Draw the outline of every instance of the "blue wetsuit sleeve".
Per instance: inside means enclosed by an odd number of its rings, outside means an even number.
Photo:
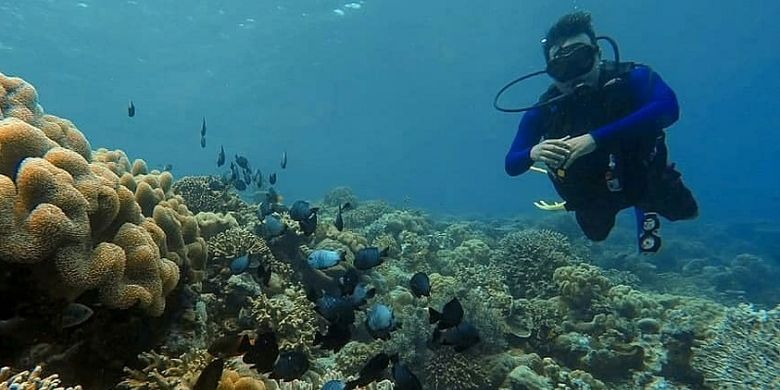
[[[620,138],[636,136],[648,132],[654,132],[669,126],[679,119],[679,108],[676,96],[673,90],[663,81],[659,75],[646,66],[638,66],[629,76],[630,88],[638,102],[639,108],[635,111],[624,117],[590,132],[599,148],[604,146],[611,147],[618,143]]]
[[[542,111],[537,108],[526,112],[521,119],[515,138],[505,159],[505,171],[511,176],[517,176],[527,171],[533,163],[530,154],[531,148],[539,142],[543,135],[543,128]]]

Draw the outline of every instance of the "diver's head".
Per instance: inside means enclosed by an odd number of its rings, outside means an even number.
[[[601,52],[596,42],[596,37],[591,22],[590,14],[580,11],[562,16],[549,30],[542,42],[547,65],[546,72],[554,79],[556,87],[563,93],[571,93],[578,87],[586,86],[595,87],[599,79],[599,65],[601,58]]]

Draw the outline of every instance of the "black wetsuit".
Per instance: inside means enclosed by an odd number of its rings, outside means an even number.
[[[679,109],[675,94],[659,76],[648,67],[629,63],[616,64],[605,61],[602,65],[600,88],[582,97],[565,99],[557,103],[532,109],[523,116],[513,144],[506,158],[506,170],[509,175],[515,176],[526,172],[533,163],[529,150],[543,139],[561,138],[567,135],[574,137],[590,132],[598,146],[595,151],[580,158],[572,164],[562,177],[551,169],[550,176],[558,193],[566,202],[566,209],[575,211],[577,221],[587,237],[597,241],[605,239],[614,225],[616,212],[629,207],[637,207],[646,212],[655,212],[670,220],[690,219],[698,215],[698,206],[690,191],[682,182],[680,175],[668,161],[664,130],[678,119]],[[560,92],[552,86],[542,97],[542,101],[557,96]]]

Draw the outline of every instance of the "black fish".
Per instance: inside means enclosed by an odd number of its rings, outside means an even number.
[[[219,382],[221,379],[224,367],[224,359],[218,358],[210,362],[203,370],[199,376],[192,390],[216,390]]]
[[[251,347],[249,336],[245,334],[242,337],[235,333],[230,333],[219,338],[213,342],[208,348],[209,354],[216,357],[228,357],[237,356],[246,353]]]
[[[430,280],[427,274],[423,272],[418,272],[411,277],[410,284],[410,288],[414,296],[418,298],[422,296],[430,296],[431,290]]]
[[[62,311],[60,324],[63,329],[80,325],[90,319],[94,313],[92,309],[85,305],[78,303],[70,303]]]
[[[135,115],[136,110],[134,104],[132,100],[129,101],[128,110],[128,116],[130,117],[134,117]]]
[[[328,326],[327,334],[323,334],[317,333],[315,334],[314,345],[320,346],[320,348],[330,350],[337,352],[351,340],[351,333],[348,325],[337,323]]]
[[[241,168],[245,170],[249,169],[249,164],[247,158],[243,157],[244,156],[235,155],[235,160],[237,165]]]
[[[271,331],[264,330],[259,332],[254,341],[254,343],[244,355],[242,359],[244,363],[251,364],[259,373],[266,373],[272,371],[274,367],[274,363],[279,355],[279,349],[278,340],[275,333]]]
[[[355,255],[354,266],[359,270],[367,270],[377,266],[383,263],[384,259],[388,255],[389,247],[380,251],[377,247],[368,247],[359,250]]]
[[[312,213],[310,217],[301,221],[299,221],[299,225],[304,235],[308,236],[314,233],[316,230],[318,218],[316,213]]]
[[[279,195],[273,187],[270,187],[266,195],[266,201],[273,205],[274,204],[279,203],[281,199]]]
[[[276,173],[271,173],[269,176],[269,183],[272,185],[276,184],[277,178]]]
[[[432,324],[437,322],[437,329],[441,330],[457,326],[463,319],[464,312],[462,306],[456,296],[449,301],[449,302],[445,304],[441,312],[439,312],[429,306],[429,322]]]
[[[247,185],[251,185],[252,181],[252,176],[251,171],[247,170],[243,170],[243,174],[244,180]]]
[[[369,288],[366,284],[362,283],[358,283],[353,290],[351,294],[346,296],[347,298],[353,306],[356,309],[366,304],[368,299],[374,298],[376,294],[376,288]]]
[[[282,169],[285,169],[287,165],[287,154],[285,150],[282,155],[281,161],[280,165]]]
[[[266,262],[263,262],[257,267],[256,274],[259,281],[262,286],[268,286],[272,275],[272,270],[270,265]]]
[[[231,162],[230,167],[230,175],[229,182],[231,182],[235,181],[239,179],[239,172],[234,162]]]
[[[246,190],[247,187],[245,182],[241,179],[240,178],[233,181],[233,185],[238,191],[242,191]]]
[[[209,183],[208,187],[209,187],[210,190],[215,191],[221,191],[225,189],[225,185],[223,181],[221,180],[212,179]]]
[[[338,280],[340,289],[342,296],[350,295],[354,293],[355,288],[358,284],[360,280],[360,275],[356,269],[352,267],[349,267],[344,274],[341,275]]]
[[[434,329],[433,340],[434,343],[440,340],[441,344],[454,346],[454,350],[457,352],[462,352],[477,344],[481,341],[477,328],[471,324],[465,321],[463,321],[455,327],[442,331],[438,329]]]
[[[201,137],[200,142],[201,147],[204,148],[206,147],[206,139],[205,137]]]
[[[360,386],[366,386],[373,382],[381,380],[383,378],[385,369],[388,367],[390,359],[388,355],[384,353],[380,353],[369,359],[365,366],[360,369],[358,376],[355,380],[347,382],[346,389],[354,389]]]
[[[308,218],[319,211],[319,208],[312,208],[309,202],[301,200],[298,200],[293,203],[290,209],[290,216],[292,220],[296,221],[300,221],[304,220]]]
[[[354,323],[355,317],[354,308],[349,299],[342,297],[338,297],[330,295],[324,295],[316,300],[315,310],[332,324],[339,324],[344,326],[348,326]]]
[[[258,169],[257,169],[254,176],[254,180],[258,189],[261,189],[263,185],[263,177],[261,171]]]
[[[207,126],[206,127],[206,122],[205,115],[202,120],[202,125],[200,133],[201,137],[204,138],[206,134],[206,130]]]
[[[217,166],[220,167],[224,165],[225,163],[225,155],[223,146],[221,146],[220,149],[220,151],[218,155]]]
[[[279,379],[287,381],[298,379],[309,369],[310,365],[307,355],[305,353],[298,351],[287,351],[280,354],[278,359],[274,365],[270,378],[275,379]]]
[[[393,364],[391,371],[394,384],[393,388],[397,390],[423,390],[422,386],[419,380],[413,372],[405,365],[399,361],[398,354],[395,354],[389,358]]]
[[[334,224],[338,231],[342,231],[344,227],[344,224],[342,215],[342,211],[345,211],[351,208],[351,204],[348,202],[343,205],[339,205],[338,211]]]

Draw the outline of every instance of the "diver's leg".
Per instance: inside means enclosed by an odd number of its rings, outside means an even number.
[[[643,202],[643,208],[649,211],[654,211],[670,221],[692,219],[698,216],[698,205],[691,191],[685,185],[682,180],[681,173],[674,168],[674,163],[665,167],[660,175],[658,175],[655,183],[651,183],[652,190],[650,198]]]
[[[592,208],[588,209],[575,210],[576,219],[583,232],[587,238],[593,241],[602,241],[606,239],[609,233],[614,226],[615,222],[615,217],[618,211],[612,208]]]

